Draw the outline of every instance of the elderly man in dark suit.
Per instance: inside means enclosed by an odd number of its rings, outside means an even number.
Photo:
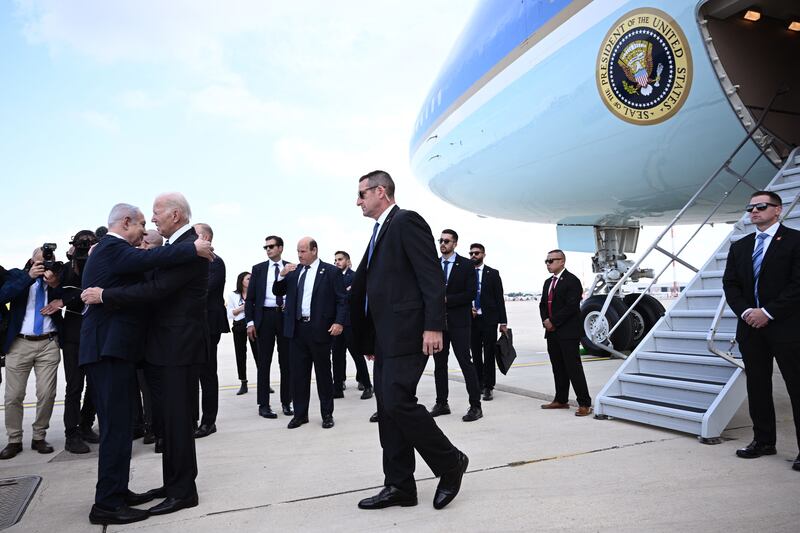
[[[202,241],[187,240],[184,244],[167,249],[142,250],[137,248],[143,236],[145,220],[139,208],[126,204],[117,204],[109,215],[109,232],[94,249],[85,266],[82,280],[87,287],[105,287],[106,300],[101,289],[86,289],[81,297],[90,305],[82,322],[79,360],[91,385],[100,425],[100,448],[95,503],[90,514],[90,522],[98,524],[121,524],[145,519],[149,514],[146,510],[132,509],[127,506],[145,503],[155,497],[153,493],[135,494],[128,490],[132,433],[132,400],[136,361],[143,353],[143,332],[146,319],[141,308],[117,308],[106,298],[114,288],[127,286],[141,281],[143,272],[159,266],[185,264],[198,260],[196,253],[212,258],[210,245]]]
[[[313,363],[322,418],[322,427],[328,429],[334,427],[333,410],[334,406],[330,351],[331,337],[341,335],[346,311],[346,297],[340,273],[335,266],[319,260],[317,242],[308,236],[298,241],[297,249],[300,265],[290,264],[285,265],[273,287],[274,294],[285,298],[284,317],[284,336],[291,341],[290,353],[292,381],[294,400],[294,416],[287,426],[291,430],[308,422],[311,370]]]
[[[540,302],[540,314],[545,331],[545,335],[555,383],[555,400],[541,406],[542,409],[569,409],[568,399],[570,382],[576,394],[578,405],[575,415],[581,417],[592,414],[591,400],[579,352],[579,346],[582,329],[580,306],[582,294],[582,285],[579,279],[565,268],[565,253],[557,249],[549,252],[545,261],[548,272],[553,275],[545,281]]]
[[[391,506],[412,506],[418,504],[414,475],[416,450],[440,480],[433,501],[435,509],[441,509],[455,498],[460,489],[462,478],[468,466],[468,458],[454,446],[438,427],[428,411],[417,402],[416,389],[429,357],[443,348],[442,332],[445,328],[445,286],[430,228],[417,213],[397,208],[394,199],[395,184],[385,171],[373,171],[359,179],[357,204],[364,215],[376,221],[367,249],[356,273],[351,292],[351,315],[358,351],[374,358],[374,384],[377,401],[380,442],[383,450],[384,487],[377,495],[361,500],[358,505],[362,509],[379,509]]]
[[[747,459],[776,454],[776,423],[772,392],[773,358],[776,360],[787,387],[792,407],[798,447],[800,446],[800,342],[798,335],[800,328],[800,233],[781,224],[782,200],[775,192],[757,191],[751,195],[750,204],[745,208],[757,230],[731,245],[723,278],[723,286],[728,304],[739,318],[736,334],[745,367],[749,409],[753,425],[754,438],[750,444],[736,451],[737,456]],[[800,454],[794,460],[792,469],[800,471]]]

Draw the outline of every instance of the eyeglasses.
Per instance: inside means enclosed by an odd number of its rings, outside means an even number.
[[[268,244],[263,247],[263,249],[268,250],[270,250],[278,246],[277,244]]]
[[[375,189],[381,185],[377,185],[377,186],[368,187],[368,188],[361,190],[358,191],[358,198],[362,200],[365,198],[365,193],[370,190]]]
[[[547,264],[551,264],[556,261],[560,261],[564,259],[561,258],[549,258],[544,260],[544,262]]]
[[[454,241],[447,239],[440,238],[438,241],[441,244],[449,244]]]
[[[773,203],[765,202],[761,202],[756,204],[748,204],[745,208],[745,212],[752,212],[755,208],[759,211],[764,211],[770,206],[774,207],[778,207],[778,205]]]
[[[478,251],[470,251],[469,254],[471,256],[475,256],[480,255],[484,252]]]

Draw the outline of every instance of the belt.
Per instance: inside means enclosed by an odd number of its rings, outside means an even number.
[[[311,321],[311,317],[309,316],[303,316],[298,319],[299,322],[307,323]]]
[[[282,308],[281,307],[273,306],[266,306],[262,307],[263,310],[276,311],[281,311]]]
[[[57,333],[51,332],[46,334],[38,335],[31,335],[17,334],[16,337],[31,341],[51,340],[57,337]]]

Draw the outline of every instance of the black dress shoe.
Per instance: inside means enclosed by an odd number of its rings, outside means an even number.
[[[416,506],[418,502],[416,494],[409,494],[392,486],[386,486],[377,495],[363,499],[358,504],[358,508],[368,510],[381,509],[393,506],[400,506],[405,507],[412,506]]]
[[[157,488],[148,490],[145,494],[149,496],[151,499],[161,499],[167,497],[166,488],[163,486]]]
[[[242,379],[240,388],[237,392],[236,395],[242,395],[247,393],[248,391],[247,381]]]
[[[8,443],[2,451],[0,451],[0,460],[5,460],[10,459],[14,457],[18,454],[22,452],[23,448],[22,443]]]
[[[90,523],[98,525],[117,524],[126,524],[141,521],[147,519],[150,514],[147,510],[133,509],[125,505],[123,505],[113,510],[107,510],[93,504],[89,517]]]
[[[482,410],[480,407],[471,406],[468,410],[466,414],[462,417],[462,421],[467,422],[475,421],[483,417]]]
[[[447,403],[436,403],[432,409],[431,409],[430,413],[432,417],[436,417],[442,415],[447,415],[452,413]]]
[[[150,502],[157,497],[153,491],[148,491],[144,493],[135,493],[129,490],[124,497],[124,501],[126,505],[131,506],[135,506]]]
[[[344,394],[342,389],[338,387],[334,387],[333,398],[335,399],[339,399],[344,398]]]
[[[100,438],[98,434],[89,426],[80,426],[80,436],[82,440],[88,443],[96,444],[100,442]]]
[[[274,395],[275,391],[270,385],[269,390],[272,395],[273,393]]]
[[[152,431],[147,431],[142,439],[142,443],[146,445],[152,444],[156,441],[156,437]]]
[[[194,433],[194,438],[201,438],[209,436],[217,431],[216,425],[212,423],[213,424],[201,424],[198,428]]]
[[[365,386],[360,382],[358,382],[358,387],[357,387],[359,391],[363,391],[365,390]]]
[[[774,455],[777,453],[774,445],[763,444],[754,440],[745,447],[736,450],[736,455],[741,458],[745,458],[749,459],[753,458],[757,458],[764,455]]]
[[[198,505],[198,497],[196,494],[188,498],[180,499],[168,497],[165,500],[149,509],[150,515],[160,515],[167,514],[178,511],[182,509],[194,507]]]
[[[88,445],[77,435],[71,435],[73,436],[66,437],[65,450],[71,453],[76,454],[82,454],[89,453],[90,449]]]
[[[322,426],[323,428],[328,429],[334,427],[334,420],[331,414],[323,417]]]
[[[164,447],[164,439],[162,438],[157,437],[155,442],[154,451],[155,453],[159,454],[163,453]]]
[[[493,399],[493,393],[492,389],[486,388],[485,390],[484,388],[482,399],[485,401],[492,401]]]
[[[374,414],[370,416],[369,420],[371,423],[375,423],[378,422],[379,418],[378,414],[376,411]]]
[[[794,461],[792,467],[792,469],[796,471],[800,471],[800,455],[799,453],[797,457]]]
[[[290,421],[287,426],[288,429],[294,429],[299,427],[304,424],[308,423],[308,421],[309,421],[307,417],[293,417]]]
[[[41,454],[48,454],[53,452],[54,448],[44,439],[38,440],[31,440],[31,449],[36,451]]]
[[[293,416],[294,412],[290,404],[285,404],[283,405],[282,406],[283,414],[286,416]]]
[[[259,406],[259,415],[262,417],[270,419],[275,419],[277,418],[277,414],[272,411],[270,406],[266,405],[268,406]]]
[[[372,387],[365,387],[360,399],[364,400],[372,398],[374,393]]]
[[[436,510],[441,509],[451,502],[459,492],[463,476],[468,467],[469,461],[467,456],[459,451],[459,456],[458,465],[448,473],[442,474],[434,496],[433,505]]]

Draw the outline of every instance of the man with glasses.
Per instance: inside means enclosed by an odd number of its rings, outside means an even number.
[[[477,291],[472,307],[471,342],[472,354],[484,400],[490,402],[493,398],[493,391],[496,381],[496,371],[494,353],[497,337],[498,325],[501,333],[505,333],[507,329],[507,320],[503,286],[499,271],[484,264],[485,255],[485,247],[479,243],[472,243],[469,252],[476,274]]]
[[[579,344],[582,331],[580,304],[582,293],[582,285],[579,279],[565,268],[565,254],[561,249],[557,249],[549,252],[545,261],[547,269],[551,276],[544,283],[540,305],[540,312],[555,382],[555,399],[549,403],[541,405],[541,409],[568,409],[569,390],[571,382],[579,406],[574,415],[581,417],[592,414],[591,400],[579,352]]]
[[[289,341],[283,334],[284,330],[283,317],[284,297],[273,294],[273,283],[279,279],[280,272],[288,262],[281,260],[284,244],[281,237],[271,235],[265,238],[264,248],[269,260],[253,266],[248,293],[245,303],[245,316],[248,337],[257,343],[257,400],[259,407],[259,415],[265,418],[276,419],[277,415],[270,407],[270,371],[274,348],[277,343],[280,378],[280,398],[284,416],[294,415],[291,405],[292,399],[291,376],[289,357]]]
[[[479,378],[470,356],[471,307],[477,293],[477,282],[475,269],[470,261],[454,252],[458,242],[458,235],[453,229],[444,229],[441,234],[439,241],[441,255],[440,262],[446,289],[445,299],[447,310],[447,329],[444,333],[442,350],[434,355],[435,367],[436,402],[430,413],[434,417],[451,413],[448,401],[449,392],[448,369],[449,347],[452,343],[454,353],[464,376],[470,407],[461,420],[468,422],[475,421],[483,417],[481,404]]]
[[[727,302],[738,318],[736,337],[745,367],[749,409],[753,425],[754,439],[749,445],[736,451],[738,457],[747,459],[776,454],[776,425],[772,391],[773,359],[776,359],[790,396],[798,445],[800,447],[800,360],[797,355],[800,350],[800,240],[800,233],[781,224],[782,200],[775,192],[756,191],[745,208],[757,230],[731,245],[723,278],[723,286]],[[800,454],[794,460],[792,468],[800,472]]]

